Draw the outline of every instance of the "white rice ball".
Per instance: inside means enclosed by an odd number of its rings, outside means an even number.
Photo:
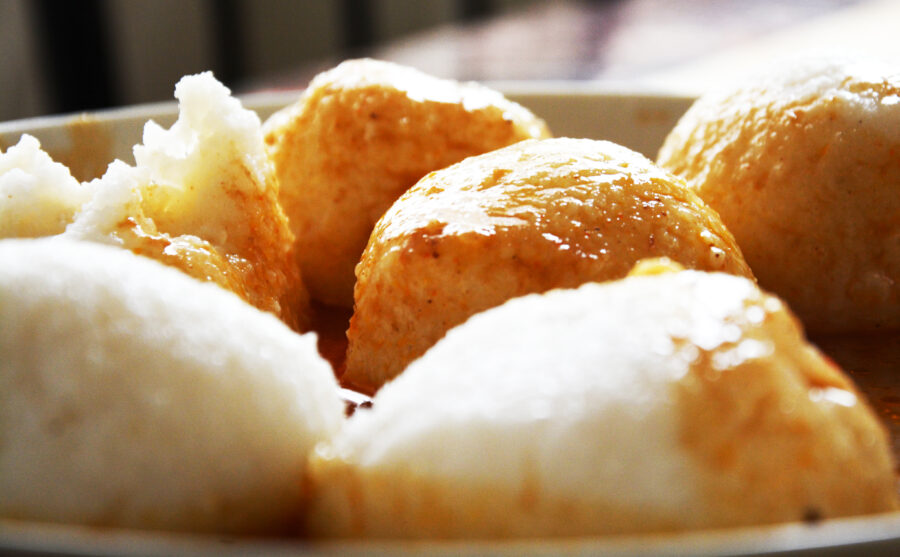
[[[295,334],[273,316],[259,311],[217,286],[196,281],[174,269],[114,247],[56,239],[0,241],[0,517],[111,526],[225,533],[278,533],[296,522],[305,495],[302,480],[308,455],[316,443],[329,437],[342,422],[343,406],[331,368],[317,353],[314,336]]]
[[[332,442],[317,449],[310,466],[314,497],[307,520],[310,533],[325,537],[527,537],[638,533],[745,525],[880,512],[897,508],[892,459],[885,430],[847,377],[804,340],[795,319],[779,300],[760,291],[751,280],[724,274],[684,270],[522,297],[477,315],[456,328],[375,395],[372,410],[358,410]]]

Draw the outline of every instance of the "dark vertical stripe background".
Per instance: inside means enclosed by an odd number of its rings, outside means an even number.
[[[44,0],[32,0],[29,4],[35,32],[40,44],[40,53],[48,84],[48,98],[53,105],[53,112],[69,112],[105,108],[120,104],[110,46],[109,28],[101,0],[64,1]]]

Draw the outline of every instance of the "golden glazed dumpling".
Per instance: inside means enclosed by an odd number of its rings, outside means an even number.
[[[310,535],[323,537],[476,538],[579,536],[668,531],[807,520],[889,511],[897,508],[893,463],[885,429],[845,375],[804,340],[797,321],[777,298],[762,293],[751,280],[722,273],[679,271],[529,295],[476,315],[455,329],[374,397],[372,410],[358,409],[335,437],[315,450],[309,468],[313,496],[305,524]]]
[[[175,269],[116,247],[54,238],[32,240],[8,239],[0,243],[0,518],[90,525],[236,534],[272,534],[292,531],[306,494],[300,479],[313,446],[334,434],[343,420],[343,406],[332,370],[318,354],[314,336],[296,334],[274,316],[258,310],[218,286],[193,279]]]
[[[711,93],[697,101],[667,138],[657,158],[660,165],[686,180],[709,205],[716,209],[734,235],[761,285],[785,299],[812,332],[845,332],[900,328],[900,72],[856,62],[815,60],[796,63],[728,90]]]
[[[354,270],[375,223],[396,198],[427,173],[463,159],[528,138],[548,136],[545,124],[524,108],[504,98],[500,93],[476,84],[463,84],[426,75],[416,70],[386,62],[365,59],[348,61],[316,77],[298,102],[271,117],[264,125],[269,154],[275,164],[281,187],[280,198],[297,239],[296,256],[312,297],[328,304],[352,307]]]
[[[167,130],[151,121],[144,128],[143,143],[134,147],[135,167],[120,161],[113,162],[103,177],[86,184],[92,198],[84,204],[64,233],[67,237],[117,245],[173,266],[198,279],[216,283],[236,293],[255,306],[276,315],[296,329],[305,329],[309,323],[308,296],[292,255],[293,235],[278,200],[278,186],[273,167],[266,156],[260,121],[256,113],[246,109],[209,73],[183,77],[174,90],[179,102],[179,119]]]
[[[624,277],[636,261],[646,257],[667,256],[691,268],[722,271],[749,276],[749,271],[736,244],[715,213],[681,182],[631,150],[608,142],[559,138],[526,141],[464,161],[423,178],[391,207],[376,227],[357,270],[356,305],[348,332],[349,343],[344,381],[369,392],[397,374],[449,330],[473,314],[523,294]]]

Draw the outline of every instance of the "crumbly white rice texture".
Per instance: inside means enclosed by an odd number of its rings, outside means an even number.
[[[116,233],[120,223],[130,218],[172,236],[187,234],[201,238],[217,246],[228,246],[227,228],[240,226],[247,218],[240,195],[255,196],[272,184],[270,164],[265,153],[260,121],[255,112],[243,108],[239,100],[209,72],[183,77],[175,86],[175,96],[179,102],[179,119],[167,130],[151,120],[145,124],[142,142],[133,148],[135,166],[114,160],[104,176],[87,184],[93,195],[66,232],[70,237],[114,244],[120,243]]]
[[[167,130],[151,120],[145,124],[142,143],[133,146],[135,166],[118,160],[112,162],[103,177],[80,184],[66,166],[53,160],[35,137],[23,135],[19,143],[0,155],[0,238],[37,237],[65,234],[69,238],[129,247],[121,234],[123,223],[134,222],[143,232],[165,238],[183,236],[187,239],[229,249],[235,241],[229,237],[229,229],[242,231],[249,219],[243,200],[273,187],[272,169],[265,152],[260,120],[256,113],[243,107],[238,99],[209,72],[184,76],[176,85],[175,95],[179,102],[179,119]]]
[[[343,404],[330,366],[319,356],[314,335],[297,335],[273,316],[257,310],[217,285],[196,281],[176,270],[124,250],[92,243],[53,238],[33,240],[0,240],[0,514],[1,518],[182,531],[243,534],[284,532],[296,524],[305,493],[301,479],[313,445],[332,436],[343,420]]]
[[[72,220],[76,212],[89,197],[89,190],[76,180],[65,165],[54,161],[41,147],[40,143],[35,137],[24,134],[17,144],[0,153],[0,238],[40,237],[62,233]]]
[[[171,235],[192,234],[217,245],[227,244],[226,225],[246,221],[239,203],[235,203],[235,192],[254,196],[272,183],[270,163],[265,153],[260,120],[255,112],[243,108],[239,100],[209,72],[183,77],[175,86],[175,96],[179,102],[179,119],[167,130],[151,120],[145,124],[142,143],[134,146],[135,166],[114,160],[104,177],[81,184],[64,165],[55,161],[42,149],[38,140],[27,134],[0,156],[0,238],[51,236],[67,231],[70,237],[117,244],[116,229],[127,219],[151,219],[160,230]]]

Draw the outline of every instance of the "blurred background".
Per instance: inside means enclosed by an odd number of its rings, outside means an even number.
[[[678,0],[558,0],[338,0],[0,0],[0,120],[169,100],[180,76],[210,69],[237,93],[303,87],[314,74],[348,57],[371,56],[407,64],[441,77],[486,81],[563,81],[629,90],[695,94],[718,81],[733,79],[759,65],[809,50],[853,52],[900,62],[900,2],[893,0]]]

